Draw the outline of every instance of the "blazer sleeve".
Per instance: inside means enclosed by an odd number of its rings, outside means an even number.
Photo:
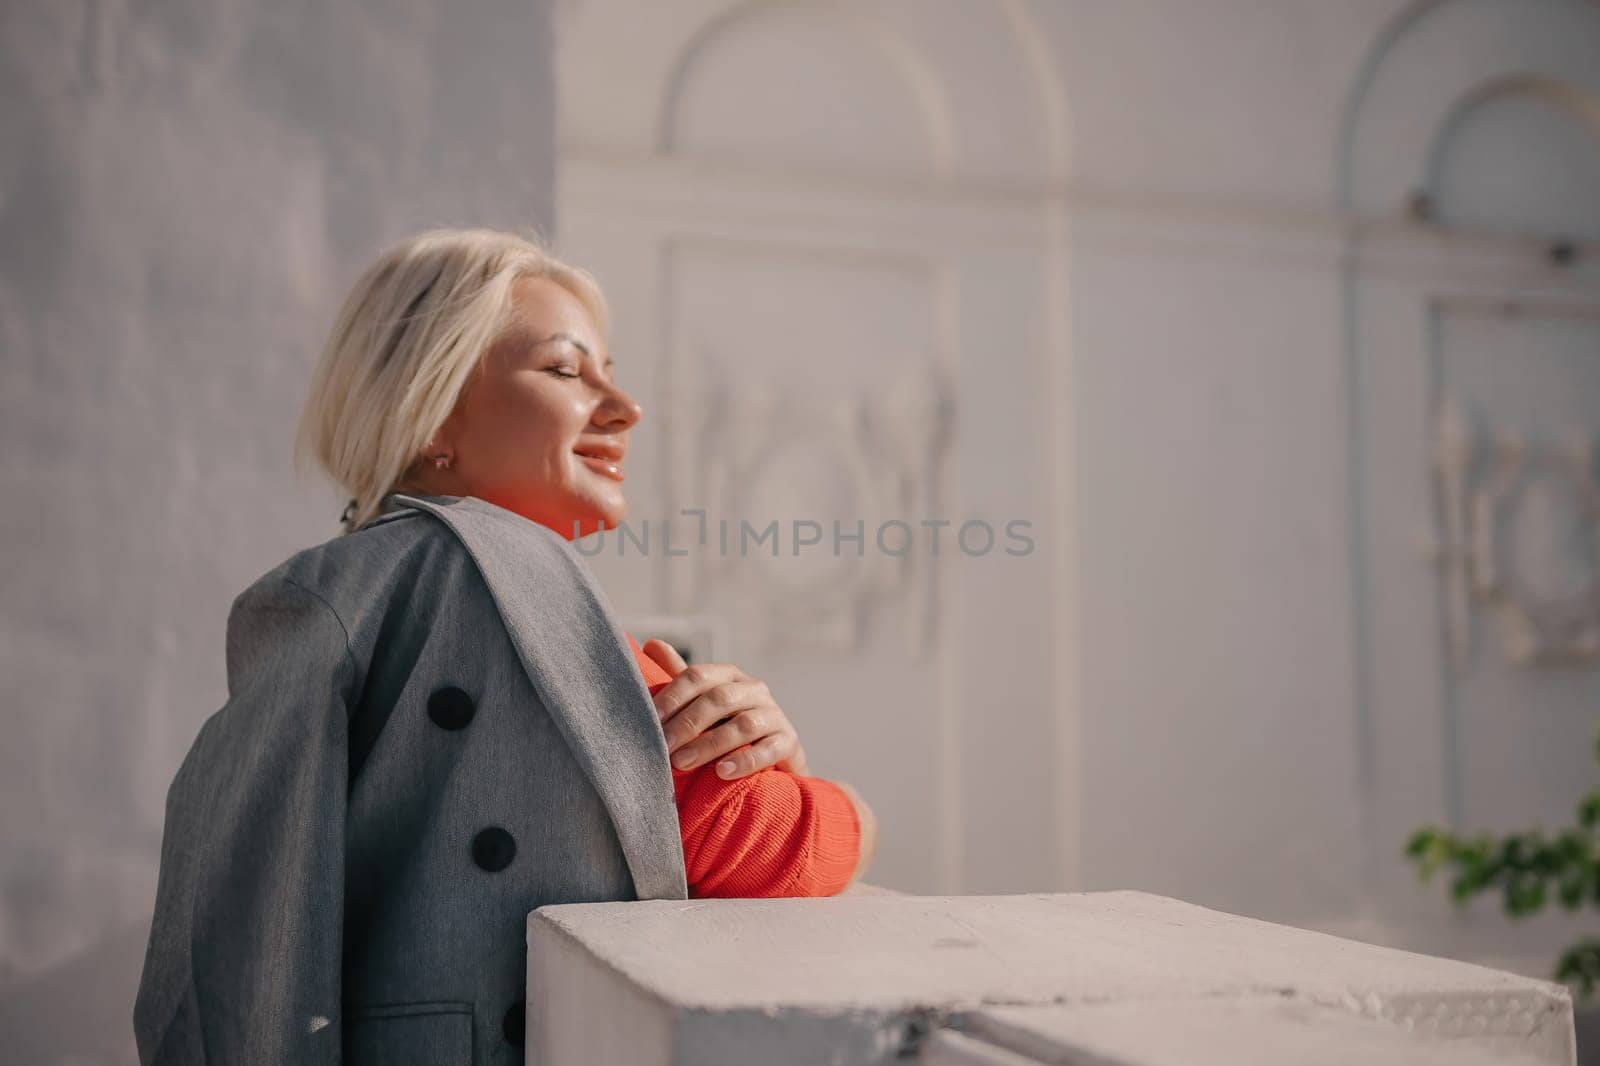
[[[269,575],[235,600],[227,630],[228,701],[202,728],[169,790],[155,916],[133,1019],[140,1059],[147,1066],[188,1066],[201,1063],[328,1064],[339,1063],[345,812],[347,803],[348,710],[353,700],[356,673],[343,624],[324,599],[286,577]]]

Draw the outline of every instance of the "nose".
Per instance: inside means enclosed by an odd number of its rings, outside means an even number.
[[[592,421],[596,426],[613,432],[630,428],[642,419],[642,407],[625,391],[615,383],[609,383],[604,391],[601,402],[596,409]]]

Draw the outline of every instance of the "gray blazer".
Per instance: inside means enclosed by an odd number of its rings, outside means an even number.
[[[393,497],[394,509],[359,531],[299,553],[257,581],[234,602],[227,633],[228,702],[205,723],[169,790],[155,917],[133,1019],[144,1064],[484,1064],[522,1061],[526,915],[545,903],[686,897],[684,867],[665,743],[646,688],[608,605],[576,550],[554,531],[476,498]]]

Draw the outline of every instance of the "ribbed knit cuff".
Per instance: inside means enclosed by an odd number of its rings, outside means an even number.
[[[834,782],[819,778],[799,778],[800,782],[816,808],[811,860],[811,895],[835,895],[848,885],[860,858],[861,830],[855,807],[848,794]]]

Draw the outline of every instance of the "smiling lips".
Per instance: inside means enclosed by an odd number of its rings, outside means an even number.
[[[590,469],[604,476],[619,482],[624,481],[624,474],[620,465],[625,453],[625,444],[607,441],[580,445],[573,450]]]

